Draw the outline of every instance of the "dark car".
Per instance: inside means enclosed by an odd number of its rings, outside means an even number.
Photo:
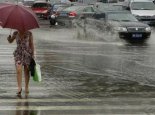
[[[77,26],[81,28],[79,29],[85,31],[82,33],[87,34],[84,36],[88,36],[90,33],[88,28],[92,28],[101,32],[102,33],[110,33],[112,35],[114,34],[121,38],[127,38],[131,40],[145,40],[145,39],[150,37],[151,33],[151,27],[150,29],[149,25],[139,22],[130,12],[120,11],[107,11],[109,12],[104,12],[95,14],[91,17],[93,18],[88,18],[84,19],[84,23],[81,23],[81,21],[77,21]],[[92,32],[91,30],[91,34],[93,34]],[[84,29],[81,29],[82,28]]]
[[[56,17],[58,16],[59,12],[66,8],[71,6],[73,4],[61,3],[55,3],[55,5],[54,3],[49,11],[50,16],[49,17],[50,23],[51,25],[55,25],[56,21]]]
[[[32,9],[37,16],[45,19],[48,19],[49,14],[48,13],[49,8],[50,10],[51,4],[50,3],[43,1],[36,1],[38,2],[34,2],[34,3],[31,8],[32,8]]]
[[[59,13],[59,14],[56,19],[56,20],[58,23],[59,24],[63,25],[72,26],[73,22],[72,22],[73,20],[78,18],[81,17],[85,16],[86,17],[91,17],[96,11],[96,9],[91,5],[76,5],[78,6],[73,6],[66,8],[60,12]]]

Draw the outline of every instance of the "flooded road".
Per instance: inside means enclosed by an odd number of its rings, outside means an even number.
[[[57,27],[51,27],[50,29],[48,22],[41,21],[41,29],[33,30],[36,53],[36,62],[40,64],[41,66],[43,81],[40,83],[36,83],[31,80],[31,87],[29,96],[27,97],[23,96],[21,101],[15,95],[16,88],[15,71],[12,52],[16,46],[16,44],[11,45],[7,43],[6,38],[7,34],[11,31],[6,29],[1,29],[0,56],[1,87],[0,92],[1,92],[0,97],[1,97],[0,104],[0,113],[10,115],[23,115],[19,113],[28,112],[24,115],[27,115],[36,111],[35,115],[85,115],[124,114],[122,115],[129,114],[150,114],[155,113],[155,100],[154,96],[155,86],[155,44],[154,35],[155,31],[153,29],[151,38],[144,44],[131,44],[122,40],[104,36],[103,40],[93,39],[78,38],[76,29]],[[9,110],[7,112],[1,110]]]
[[[43,36],[48,36],[43,39],[39,39],[41,44],[38,44],[40,51],[37,53],[44,53],[42,58],[38,56],[39,60],[42,60],[42,65],[44,65],[43,69],[45,69],[45,76],[47,76],[47,79],[51,79],[52,83],[47,86],[54,87],[51,85],[55,84],[60,91],[64,91],[62,95],[66,93],[67,96],[72,97],[91,97],[114,96],[119,92],[125,94],[130,92],[131,94],[144,92],[148,94],[143,96],[152,96],[146,92],[154,92],[155,88],[155,77],[154,79],[155,71],[155,64],[154,57],[155,59],[154,33],[154,29],[151,38],[145,43],[135,44],[131,44],[126,41],[121,40],[117,38],[114,40],[109,42],[106,37],[102,40],[92,39],[78,39],[77,36],[76,29],[71,29],[61,28],[51,28],[48,30],[41,30],[47,32]],[[108,36],[106,36],[110,39],[114,39]],[[55,33],[51,33],[52,30]],[[65,91],[69,90],[69,93]]]

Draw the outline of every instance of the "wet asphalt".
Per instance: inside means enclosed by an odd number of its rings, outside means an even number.
[[[152,32],[152,36],[144,43],[140,43],[132,44],[127,41],[116,38],[109,35],[103,36],[103,40],[96,37],[89,38],[77,37],[77,28],[69,28],[57,26],[50,27],[49,22],[41,19],[40,23],[41,27],[38,29],[32,30],[34,38],[36,62],[41,65],[42,75],[42,83],[34,82],[31,77],[30,84],[30,94],[27,96],[23,90],[21,97],[16,96],[17,85],[16,84],[16,76],[13,57],[13,52],[16,46],[16,43],[10,44],[7,42],[6,38],[10,31],[9,29],[0,29],[0,106],[0,115],[111,115],[115,114],[129,115],[133,114],[140,115],[150,115],[155,113],[155,100],[154,96],[155,86],[155,49],[154,29]],[[24,89],[24,76],[23,78],[23,89]]]

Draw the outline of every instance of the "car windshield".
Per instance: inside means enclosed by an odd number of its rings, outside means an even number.
[[[24,4],[26,6],[32,6],[34,3],[34,1],[25,1]]]
[[[112,11],[119,10],[123,10],[123,7],[120,5],[116,5],[108,4],[104,4],[99,6],[99,10],[104,11]]]
[[[83,6],[70,6],[72,7],[65,8],[64,11],[70,12],[71,11],[77,11],[79,9],[83,8]]]
[[[53,11],[59,10],[57,9],[60,8],[60,7],[63,8],[65,8],[69,6],[70,5],[58,4],[53,6]]]
[[[48,7],[47,3],[35,3],[34,5],[33,3],[33,8],[47,8]]]
[[[137,20],[132,14],[128,13],[108,13],[107,18],[108,20],[119,21],[137,21]]]
[[[69,6],[62,6],[58,7],[56,11],[60,11],[68,7]]]
[[[155,6],[153,2],[133,2],[131,5],[131,9],[134,10],[155,10]]]

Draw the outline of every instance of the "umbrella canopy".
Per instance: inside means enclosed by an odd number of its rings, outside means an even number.
[[[36,16],[32,10],[26,7],[19,5],[8,3],[0,3],[0,23],[1,21],[0,25],[4,28],[7,28],[16,29],[20,31],[25,31],[36,28],[39,28],[38,20]]]

